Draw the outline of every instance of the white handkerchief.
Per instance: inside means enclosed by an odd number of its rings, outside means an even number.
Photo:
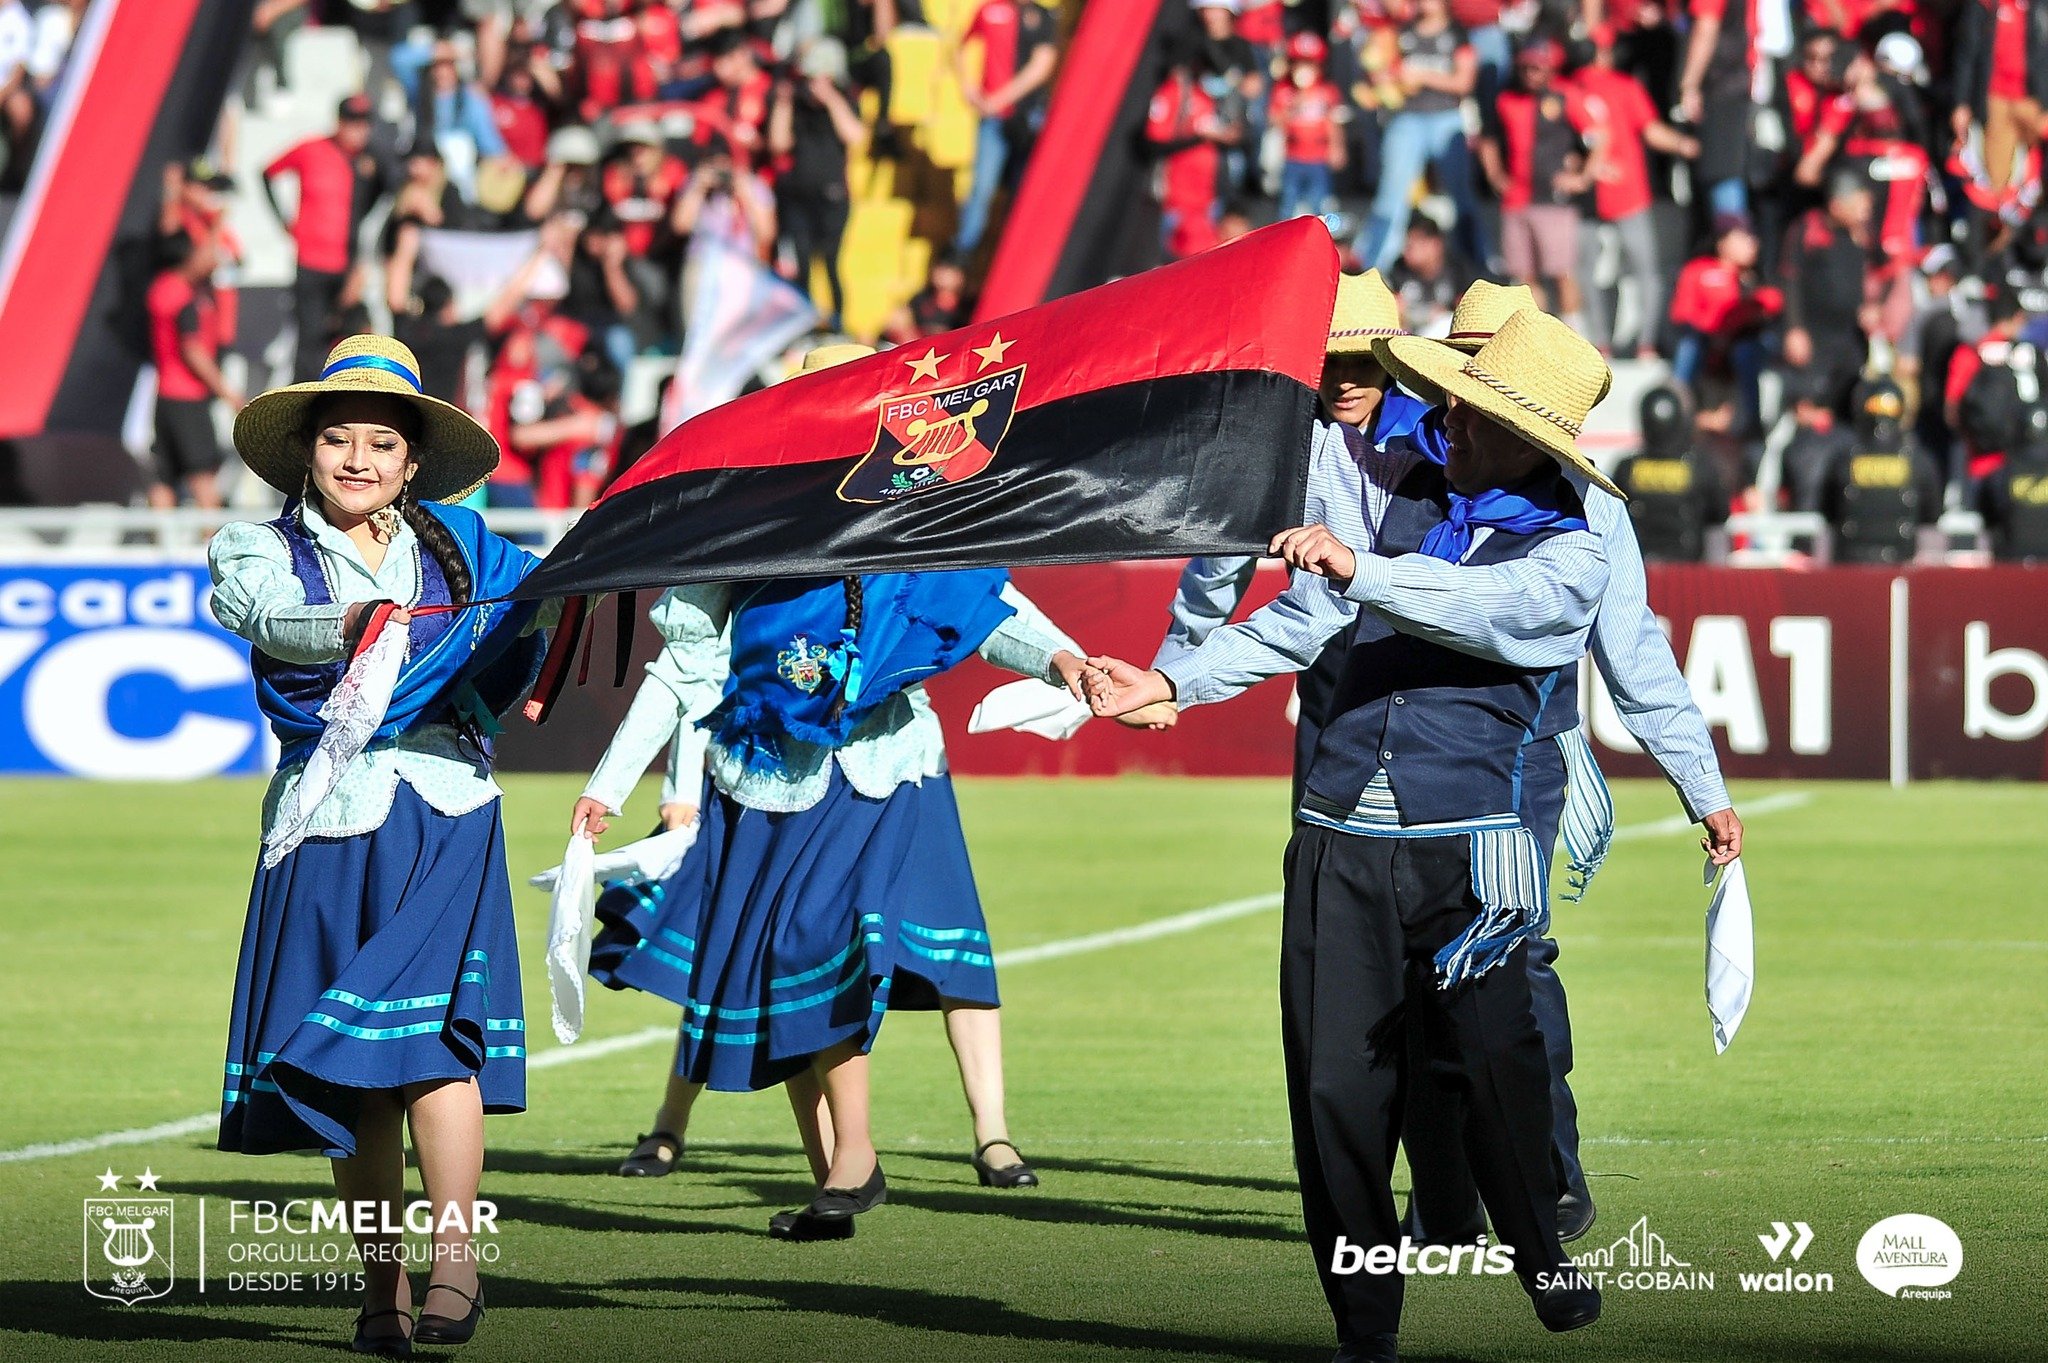
[[[624,880],[641,881],[658,881],[674,873],[697,837],[697,825],[693,823],[682,828],[662,832],[604,853],[595,854],[589,864],[587,878],[600,883]],[[540,889],[553,890],[564,867],[558,865],[530,877],[529,884]]]
[[[546,950],[547,972],[550,986],[553,1028],[560,1044],[569,1045],[578,1039],[583,1024],[584,1000],[584,975],[588,967],[594,912],[595,878],[592,872],[594,845],[579,832],[572,834],[554,886]]]
[[[1754,949],[1752,907],[1739,857],[1722,869],[1706,915],[1707,946],[1705,968],[1705,987],[1717,1054],[1723,1053],[1731,1043],[1750,1003],[1754,979]]]
[[[339,784],[353,760],[360,756],[377,730],[383,726],[409,643],[409,630],[402,627],[384,627],[370,646],[351,660],[342,678],[317,714],[327,723],[288,798],[279,807],[263,853],[263,867],[272,869],[302,842],[315,812]]]
[[[1036,679],[1023,679],[1000,686],[986,695],[972,712],[967,729],[972,734],[1008,729],[1033,734],[1056,742],[1071,738],[1092,717],[1089,706],[1064,689]]]

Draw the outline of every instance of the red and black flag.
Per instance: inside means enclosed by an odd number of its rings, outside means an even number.
[[[1276,531],[1300,523],[1320,375],[1338,270],[1335,247],[1320,221],[1306,218],[1274,226],[1195,258],[1020,312],[791,380],[702,414],[671,433],[581,518],[518,592],[523,598],[569,596],[689,583],[1262,552]]]

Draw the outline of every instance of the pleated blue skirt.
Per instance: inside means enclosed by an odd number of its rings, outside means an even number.
[[[807,1065],[811,1057],[849,1039],[870,1048],[888,1008],[933,1008],[948,1000],[993,1006],[999,1003],[991,949],[950,781],[945,775],[901,785],[883,801],[858,794],[834,766],[829,791],[816,807],[792,813],[769,813],[742,806],[705,783],[701,834],[675,874],[657,885],[609,890],[598,901],[599,936],[593,946],[591,974],[605,985],[654,992],[684,1009],[677,1073],[715,1089],[748,1092],[780,1083]]]
[[[362,1095],[430,1080],[478,1077],[486,1112],[523,1111],[525,1040],[516,939],[499,801],[455,818],[440,814],[401,781],[387,822],[373,833],[338,839],[310,838],[272,869],[256,872],[241,950],[229,1037],[219,1149],[255,1154],[318,1150],[334,1158],[351,1156]]]

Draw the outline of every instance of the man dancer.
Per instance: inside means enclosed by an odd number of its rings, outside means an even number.
[[[1594,621],[1590,650],[1627,729],[1650,754],[1676,790],[1689,817],[1707,828],[1706,848],[1719,864],[1739,855],[1742,829],[1727,794],[1710,736],[1650,606],[1641,555],[1622,500],[1568,469],[1609,562],[1609,584]],[[1520,814],[1538,842],[1544,867],[1549,868],[1561,823],[1566,829],[1574,900],[1582,895],[1612,839],[1612,803],[1579,722],[1576,669],[1565,672],[1544,710],[1525,763]],[[1407,1113],[1406,1147],[1413,1177],[1410,1227],[1417,1238],[1449,1243],[1469,1242],[1485,1229],[1478,1197],[1457,1136],[1455,1096],[1422,1072],[1415,1078]],[[1566,1244],[1584,1235],[1597,1215],[1580,1159],[1577,1105],[1568,1083],[1574,1057],[1566,995],[1554,967],[1559,944],[1547,933],[1531,938],[1526,955],[1536,1019],[1550,1059],[1560,1238]],[[1169,630],[1154,667],[1198,644],[1236,610],[1256,562],[1244,559],[1241,575],[1206,591],[1212,560],[1193,560],[1183,575]],[[1479,281],[1459,299],[1444,346],[1465,354],[1476,352],[1516,310],[1534,305],[1530,291]],[[1334,678],[1344,647],[1341,635],[1299,683],[1299,719],[1296,790],[1329,692],[1310,683],[1319,673]],[[1415,422],[1410,447],[1435,463],[1443,459],[1440,412]],[[1383,376],[1394,361],[1385,338],[1372,343]],[[1399,374],[1384,379],[1394,401],[1413,403],[1394,383]]]
[[[1553,318],[1525,309],[1470,360],[1413,337],[1392,343],[1416,391],[1447,404],[1448,459],[1442,469],[1409,448],[1311,465],[1326,523],[1283,531],[1270,547],[1297,570],[1284,597],[1156,671],[1093,658],[1089,690],[1097,713],[1121,714],[1167,698],[1184,705],[1220,701],[1267,677],[1303,669],[1357,613],[1351,646],[1310,765],[1287,859],[1281,1002],[1291,1113],[1307,1230],[1345,1360],[1394,1360],[1403,1288],[1391,1178],[1408,1063],[1406,1028],[1419,1025],[1430,1064],[1456,1076],[1469,1105],[1464,1142],[1488,1210],[1545,1327],[1561,1332],[1597,1319],[1599,1291],[1573,1269],[1557,1239],[1546,1056],[1530,1012],[1528,972],[1512,964],[1513,949],[1544,923],[1544,887],[1535,842],[1514,812],[1524,741],[1564,669],[1577,663],[1608,575],[1604,556],[1558,463],[1604,482],[1573,442],[1611,378],[1597,351]]]

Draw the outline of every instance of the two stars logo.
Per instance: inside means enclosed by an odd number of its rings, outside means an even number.
[[[998,330],[988,345],[981,347],[970,347],[968,352],[980,359],[977,375],[1004,363],[1007,352],[1016,342],[1004,339]],[[939,367],[954,356],[939,353],[935,347],[930,347],[922,357],[909,358],[904,361],[917,379],[926,382],[938,382]]]

